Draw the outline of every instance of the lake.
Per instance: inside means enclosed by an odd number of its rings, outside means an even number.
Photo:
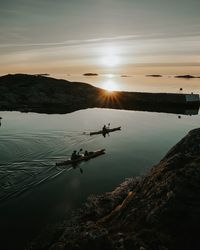
[[[81,110],[73,113],[60,115],[54,114],[49,115],[45,114],[10,112],[1,112],[2,121],[0,129],[0,210],[1,232],[3,249],[23,249],[26,243],[34,237],[49,224],[56,223],[84,202],[89,195],[111,191],[120,183],[127,178],[144,174],[166,154],[168,150],[182,138],[189,130],[199,127],[200,121],[199,115],[189,116],[180,116],[173,114],[142,112],[118,110],[100,109],[93,109]],[[55,167],[55,163],[68,158],[73,150],[79,150],[80,148],[89,150],[106,149],[106,154],[82,163],[75,169],[71,168]],[[110,123],[114,127],[121,126],[123,130],[111,133],[105,139],[102,135],[90,136],[89,132],[101,129],[103,125]]]

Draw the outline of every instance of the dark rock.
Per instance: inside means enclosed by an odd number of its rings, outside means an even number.
[[[175,78],[184,78],[188,79],[195,78],[200,78],[200,77],[195,76],[191,75],[177,75],[179,76],[175,76]]]
[[[200,215],[200,129],[193,130],[170,150],[162,160],[156,165],[151,170],[147,175],[139,179],[131,179],[127,180],[111,193],[107,193],[103,195],[90,197],[82,209],[76,212],[63,228],[63,232],[59,239],[48,249],[69,249],[111,249],[116,250],[121,249],[126,250],[133,249],[150,249],[161,250],[172,249],[193,250],[198,249],[199,245]]]
[[[56,79],[40,75],[31,75],[18,74],[14,75],[7,75],[0,78],[0,106],[2,110],[11,110],[30,111],[34,111],[51,113],[56,112],[65,113],[74,111],[78,109],[84,108],[88,108],[90,106],[90,102],[93,103],[100,90],[88,84],[76,82],[76,83],[63,80]]]

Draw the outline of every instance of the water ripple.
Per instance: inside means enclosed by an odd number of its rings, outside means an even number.
[[[57,131],[50,131],[52,132],[38,133],[27,133],[9,134],[9,133],[0,135],[0,202],[4,201],[13,197],[15,197],[30,189],[55,178],[62,174],[66,169],[55,167],[55,162],[68,157],[71,152],[74,148],[78,148],[82,144],[93,139],[81,133]]]

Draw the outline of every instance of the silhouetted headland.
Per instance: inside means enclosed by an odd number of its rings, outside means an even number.
[[[199,166],[200,158],[199,152],[200,138],[200,129],[193,130],[170,150],[162,160],[158,164],[154,166],[146,176],[138,178],[132,178],[125,181],[113,191],[102,195],[89,197],[88,201],[81,209],[74,212],[63,224],[56,227],[52,230],[46,230],[28,249],[34,249],[41,250],[48,249],[71,250],[75,249],[80,250],[84,249],[91,250],[95,249],[100,250],[105,249],[114,250],[163,249],[167,249],[171,250],[178,249],[186,250],[191,249],[199,249],[200,213],[200,204],[199,200],[200,186],[200,170]]]
[[[67,113],[82,109],[98,107],[99,108],[125,109],[130,110],[136,110],[173,113],[184,114],[188,110],[198,110],[200,101],[199,100],[199,95],[191,94],[179,94],[157,93],[130,92],[120,91],[109,92],[103,89],[97,88],[87,83],[75,82],[71,82],[60,79],[56,79],[49,77],[45,77],[41,75],[34,75],[17,74],[13,75],[8,75],[0,77],[0,110],[6,110],[28,112],[53,113]]]

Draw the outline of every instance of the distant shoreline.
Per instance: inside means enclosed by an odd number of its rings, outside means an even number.
[[[200,78],[200,76],[188,75],[178,75],[173,77],[178,78],[183,78],[187,79]]]

